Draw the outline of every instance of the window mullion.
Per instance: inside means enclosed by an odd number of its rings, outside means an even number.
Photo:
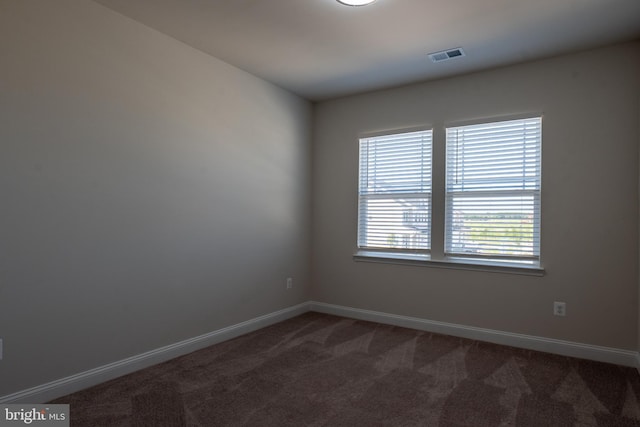
[[[433,146],[432,151],[433,155],[432,174],[432,213],[431,236],[431,259],[436,260],[440,260],[444,259],[445,229],[445,196],[446,170],[445,166],[446,162],[446,148],[445,150],[446,133],[443,126],[435,126],[433,132]]]

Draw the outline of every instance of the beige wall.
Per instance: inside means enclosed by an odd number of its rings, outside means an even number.
[[[315,108],[313,162],[313,221],[312,298],[317,301],[484,328],[632,350],[637,348],[638,282],[638,146],[639,137],[640,43],[633,43],[448,79],[322,102]],[[542,258],[547,274],[543,277],[354,262],[352,256],[356,249],[358,133],[431,124],[436,128],[434,152],[437,157],[443,154],[442,125],[448,121],[505,116],[530,112],[543,112]],[[552,316],[552,301],[567,302],[567,318]],[[434,166],[435,173],[442,172],[442,164]]]
[[[276,87],[102,7],[85,0],[0,0],[0,337],[4,338],[4,360],[0,361],[0,396],[116,361],[268,313],[308,300],[310,205],[310,104]],[[285,277],[294,277],[294,290],[285,291]]]

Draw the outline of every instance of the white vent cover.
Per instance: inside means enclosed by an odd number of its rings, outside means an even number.
[[[465,54],[462,48],[456,48],[443,51],[431,53],[428,55],[433,62],[439,62],[460,57],[465,56]]]

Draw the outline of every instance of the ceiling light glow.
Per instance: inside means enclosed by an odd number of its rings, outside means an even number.
[[[350,6],[362,6],[370,4],[374,2],[376,0],[337,0],[339,3]]]

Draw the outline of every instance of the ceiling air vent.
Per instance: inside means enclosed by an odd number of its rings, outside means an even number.
[[[443,51],[432,53],[428,55],[433,62],[439,62],[459,57],[466,56],[462,48],[454,48],[456,49],[451,49]]]

